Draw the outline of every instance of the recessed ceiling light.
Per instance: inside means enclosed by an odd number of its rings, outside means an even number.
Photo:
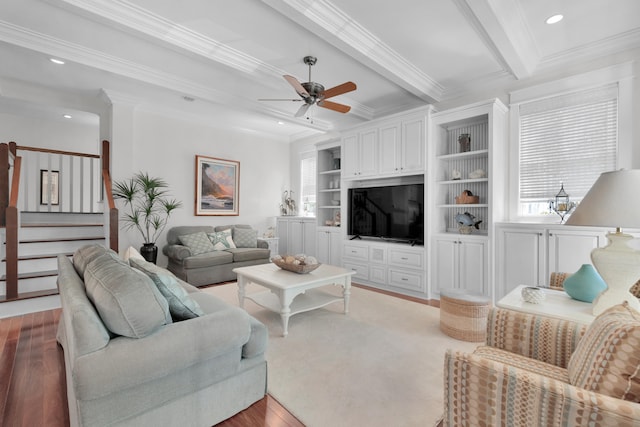
[[[64,65],[65,63],[65,61],[58,59],[54,58],[50,58],[50,61],[55,64],[60,65]]]
[[[63,118],[67,119],[71,119],[72,117],[72,116],[68,114],[64,114],[63,117]]]
[[[284,122],[280,121],[278,121],[277,124],[280,125],[284,125]]]
[[[563,19],[563,15],[561,14],[558,14],[551,16],[544,21],[548,24],[554,24],[559,22]]]

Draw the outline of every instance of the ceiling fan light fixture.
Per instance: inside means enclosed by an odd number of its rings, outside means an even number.
[[[561,14],[556,14],[549,17],[545,20],[546,23],[551,25],[559,22],[563,19],[563,15]]]
[[[57,65],[64,65],[65,63],[65,61],[55,58],[50,58],[49,61]]]

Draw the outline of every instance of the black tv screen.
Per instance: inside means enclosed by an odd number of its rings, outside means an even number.
[[[414,244],[424,244],[424,184],[405,184],[401,185],[349,189],[348,196],[348,234],[357,237],[372,237],[397,241],[408,242]]]

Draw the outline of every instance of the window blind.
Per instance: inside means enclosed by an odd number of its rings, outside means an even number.
[[[616,170],[617,160],[617,141],[618,91],[617,84],[596,88],[519,105],[520,121],[520,203],[544,202],[553,198],[562,184],[573,200],[582,198],[602,172]]]

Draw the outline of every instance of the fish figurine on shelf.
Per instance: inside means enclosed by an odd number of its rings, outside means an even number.
[[[464,214],[459,213],[455,215],[455,219],[458,224],[462,226],[472,226],[476,228],[477,229],[479,229],[479,224],[483,221],[481,220],[476,220],[475,216],[469,213],[469,212],[462,213]]]

